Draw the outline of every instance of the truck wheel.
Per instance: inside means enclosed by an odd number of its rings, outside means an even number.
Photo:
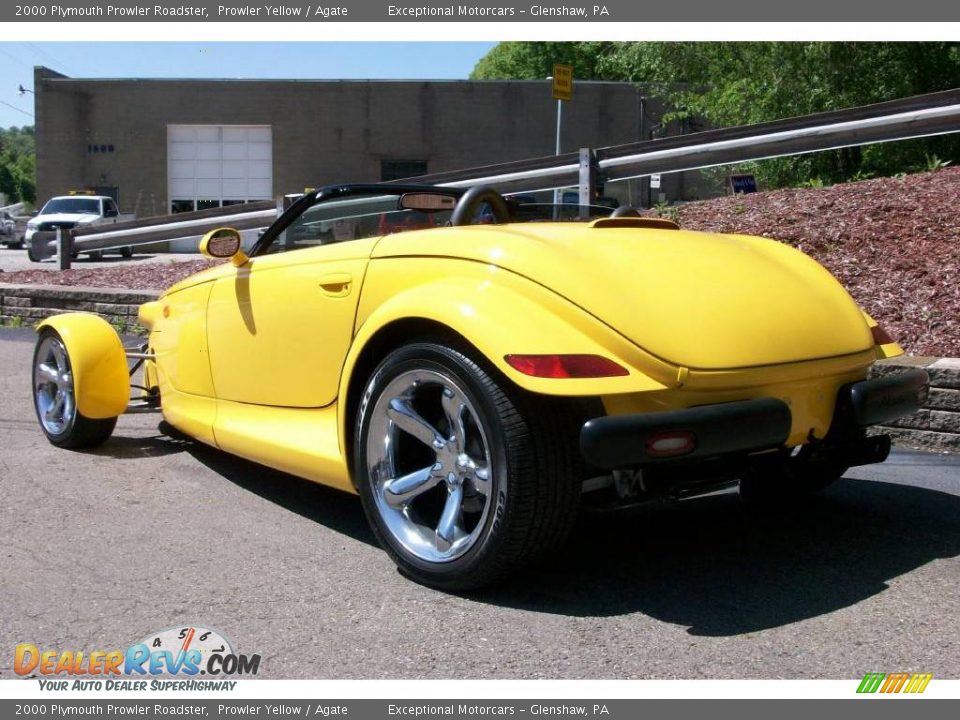
[[[41,260],[40,256],[36,252],[31,244],[27,248],[28,259],[33,262],[40,262]]]
[[[116,423],[116,418],[92,419],[84,417],[77,409],[74,382],[70,359],[63,341],[57,332],[49,328],[44,328],[39,335],[33,358],[33,394],[35,410],[42,429],[50,442],[57,447],[74,449],[94,447],[107,441]]]
[[[423,584],[445,590],[468,590],[487,584],[562,541],[573,526],[579,502],[581,471],[577,441],[578,418],[572,403],[527,395],[456,347],[438,343],[419,342],[395,350],[382,361],[368,381],[359,408],[354,451],[355,475],[365,512],[379,541],[404,574]]]

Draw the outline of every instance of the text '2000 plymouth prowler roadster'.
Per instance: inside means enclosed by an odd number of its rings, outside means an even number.
[[[887,436],[867,436],[866,428],[912,412],[924,402],[928,380],[922,370],[866,380],[873,361],[902,352],[823,267],[785,244],[761,238],[684,231],[668,221],[641,217],[631,208],[606,209],[550,208],[541,211],[479,186],[468,191],[420,186],[350,185],[311,191],[289,208],[245,254],[238,232],[227,227],[207,233],[200,248],[209,257],[230,260],[176,284],[139,313],[150,333],[146,345],[126,350],[112,328],[97,316],[73,312],[40,323],[32,391],[40,424],[52,444],[71,449],[104,443],[130,401],[130,361],[143,362],[142,404],[155,405],[177,430],[230,453],[358,495],[376,536],[403,572],[421,583],[451,591],[479,587],[554,547],[568,535],[581,505],[614,506],[701,493],[737,483],[745,499],[787,499],[828,485],[850,466],[884,461],[891,445]]]

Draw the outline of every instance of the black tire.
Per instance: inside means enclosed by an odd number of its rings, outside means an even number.
[[[757,507],[780,507],[824,489],[842,477],[850,467],[835,460],[806,458],[802,454],[798,457],[785,459],[781,462],[765,465],[750,471],[740,481],[739,490],[741,498],[750,505]]]
[[[103,257],[103,251],[95,250],[97,251],[91,251],[87,253],[90,260],[97,261],[101,260]]]
[[[52,328],[44,328],[39,334],[33,357],[32,393],[36,415],[41,428],[49,441],[57,447],[69,449],[91,448],[100,445],[108,439],[114,428],[118,418],[94,419],[85,417],[76,408],[75,397],[62,414],[62,422],[54,422],[44,415],[44,403],[52,400],[51,393],[74,396],[70,358],[61,337]],[[60,376],[68,376],[70,380],[54,387],[54,382],[45,381],[40,366],[48,365],[52,357]],[[61,360],[54,357],[62,354]]]
[[[443,590],[464,591],[487,585],[559,544],[567,536],[576,519],[582,475],[577,443],[579,427],[585,419],[578,403],[530,395],[515,388],[494,369],[471,357],[472,351],[436,342],[417,342],[393,351],[381,362],[368,381],[358,410],[354,450],[354,475],[368,520],[379,542],[404,574],[422,584]],[[397,425],[394,400],[401,401],[430,422],[435,436],[447,438],[443,449],[423,444]],[[401,466],[419,452],[418,460],[409,460],[411,466],[427,465],[416,472],[431,472],[430,489],[419,491],[399,509],[387,499],[396,478],[417,474]],[[443,518],[460,482],[463,500],[458,513],[461,535],[448,549],[441,545]],[[467,468],[462,479],[451,478],[449,458],[458,451],[457,463],[488,463],[485,491]],[[459,410],[460,431],[451,427],[445,398]],[[410,380],[410,393],[392,396]],[[435,548],[428,547],[436,516]],[[390,443],[381,444],[383,432],[392,433]],[[379,457],[382,448],[391,455],[388,463]]]
[[[121,256],[125,258],[129,258],[133,257],[134,251],[132,247],[129,246],[121,248],[120,252]]]
[[[40,256],[36,252],[31,244],[27,249],[28,259],[33,262],[40,262],[41,260]]]

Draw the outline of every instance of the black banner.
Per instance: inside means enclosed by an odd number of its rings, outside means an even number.
[[[773,3],[766,0],[729,0],[721,4],[710,0],[689,0],[683,3],[641,2],[637,0],[543,0],[537,3],[526,0],[474,0],[467,2],[436,0],[277,0],[268,4],[233,0],[163,0],[147,2],[128,0],[63,0],[59,2],[38,2],[0,6],[0,21],[11,22],[420,22],[602,22],[607,23],[648,22],[942,22],[960,19],[960,4],[929,0],[915,0],[908,4],[895,0],[876,0],[868,5],[847,0],[809,0],[803,3]]]

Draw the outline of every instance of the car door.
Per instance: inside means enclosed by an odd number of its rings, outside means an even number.
[[[215,394],[219,399],[252,404],[289,407],[322,407],[335,401],[343,362],[350,346],[360,287],[375,239],[370,239],[257,257],[215,283],[208,303],[207,322],[211,370]]]

